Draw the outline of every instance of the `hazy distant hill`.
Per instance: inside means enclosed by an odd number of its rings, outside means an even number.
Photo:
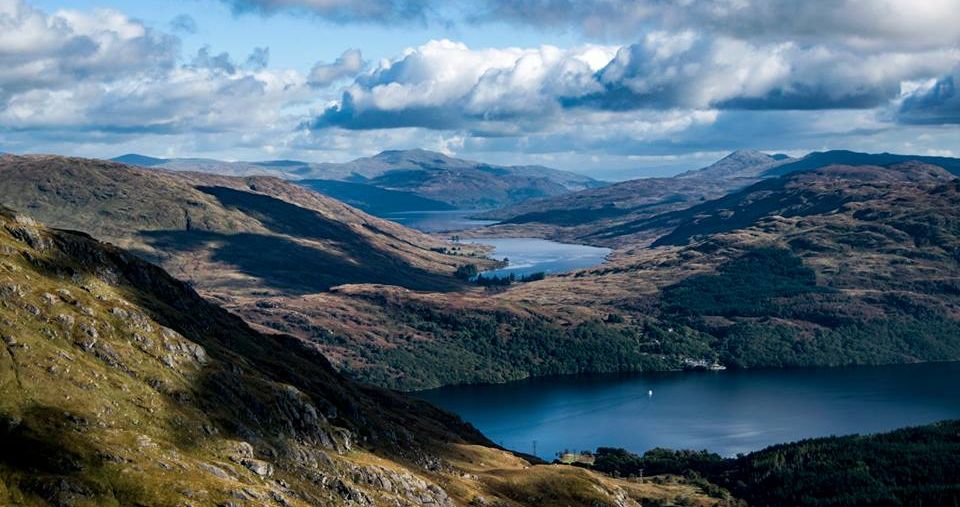
[[[296,182],[301,185],[375,215],[380,215],[408,211],[441,211],[456,210],[454,206],[441,201],[421,197],[415,193],[384,189],[366,184],[332,180],[321,180],[307,179]]]
[[[126,164],[147,167],[151,167],[161,165],[166,163],[170,160],[165,159],[136,154],[128,154],[113,158],[112,160],[114,161]]]
[[[795,159],[783,154],[768,154],[753,150],[739,150],[704,168],[690,171],[680,174],[676,178],[689,179],[713,179],[717,180],[747,178],[752,178],[760,176],[785,164],[792,163]]]
[[[409,198],[416,197],[441,202],[453,207],[465,209],[488,209],[512,204],[533,198],[553,196],[569,192],[598,187],[603,184],[586,176],[539,166],[502,166],[464,160],[425,150],[385,151],[375,156],[344,163],[311,163],[289,160],[254,162],[229,162],[206,159],[159,159],[137,155],[125,155],[114,160],[137,165],[183,171],[194,171],[233,176],[268,175],[294,180],[330,180],[360,184],[396,193],[386,194],[372,190],[365,194],[364,188],[314,184],[314,187],[326,187],[333,197],[349,196],[358,202],[371,203],[382,197],[391,197],[395,207],[401,204],[433,206],[427,209],[407,208],[402,211],[437,209],[435,204]]]
[[[684,173],[675,177],[635,179],[611,184],[606,186],[548,198],[534,200],[485,213],[483,217],[507,220],[513,222],[530,221],[532,213],[549,220],[550,212],[583,212],[588,220],[590,212],[612,207],[625,214],[638,207],[657,204],[666,199],[698,199],[704,195],[722,192],[734,185],[744,185],[754,180],[766,170],[787,160],[758,152],[738,151],[705,168]]]

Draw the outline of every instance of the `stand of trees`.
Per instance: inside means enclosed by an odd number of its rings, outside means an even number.
[[[542,280],[546,277],[544,272],[531,273],[533,274],[517,276],[513,272],[506,276],[489,275],[485,276],[481,274],[476,277],[475,283],[481,286],[489,287],[504,286],[508,286],[514,283],[524,283],[533,281]]]
[[[514,283],[522,283],[540,280],[543,280],[546,276],[544,272],[539,272],[517,276],[514,272],[506,276],[488,275],[481,274],[476,265],[469,264],[458,267],[454,276],[459,279],[466,281],[471,281],[481,286],[487,287],[508,286]]]
[[[478,275],[479,271],[476,265],[472,264],[465,265],[459,266],[455,272],[454,276],[461,280],[468,281],[472,279]]]
[[[593,469],[615,476],[631,477],[664,474],[680,474],[704,479],[752,505],[765,506],[781,505],[804,506],[934,505],[952,506],[960,505],[960,421],[947,421],[931,425],[904,429],[888,433],[865,436],[858,435],[812,439],[773,446],[757,452],[726,459],[707,451],[678,451],[655,449],[636,455],[622,449],[600,448],[594,454]]]

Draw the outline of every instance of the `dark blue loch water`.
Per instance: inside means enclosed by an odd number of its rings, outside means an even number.
[[[498,385],[454,386],[414,394],[460,415],[493,440],[509,448],[530,453],[536,440],[537,455],[550,460],[561,449],[585,450],[603,446],[623,447],[638,453],[654,447],[707,449],[729,456],[803,438],[858,433],[874,433],[951,418],[960,418],[960,363],[933,363],[901,366],[706,372],[676,372],[628,375],[586,375],[543,378]]]

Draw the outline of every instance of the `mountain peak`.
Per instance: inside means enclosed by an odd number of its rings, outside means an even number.
[[[421,148],[413,148],[409,149],[404,149],[384,150],[374,157],[375,158],[383,156],[404,155],[437,155],[446,156],[439,152],[434,151]]]
[[[783,155],[775,156],[756,150],[736,150],[708,167],[684,173],[679,177],[686,178],[694,177],[703,178],[748,178],[755,177],[767,170],[780,164],[793,160]]]
[[[746,150],[735,150],[721,160],[754,161],[773,161],[777,159],[774,156],[758,150]]]
[[[370,158],[376,160],[391,163],[395,163],[403,161],[418,163],[443,164],[453,161],[460,163],[467,162],[449,156],[439,152],[418,148],[403,150],[385,150]]]

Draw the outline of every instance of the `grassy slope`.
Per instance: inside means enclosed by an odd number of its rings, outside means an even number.
[[[76,233],[52,231],[0,209],[0,441],[0,504],[25,505],[336,505],[363,502],[379,505],[466,504],[481,496],[497,505],[550,505],[556,497],[571,505],[635,505],[624,482],[563,467],[536,465],[493,447],[471,427],[427,405],[339,377],[321,355],[290,336],[260,334],[156,268],[122,251]],[[683,495],[710,501],[696,486],[683,485]],[[660,498],[670,499],[678,493],[665,487]]]

